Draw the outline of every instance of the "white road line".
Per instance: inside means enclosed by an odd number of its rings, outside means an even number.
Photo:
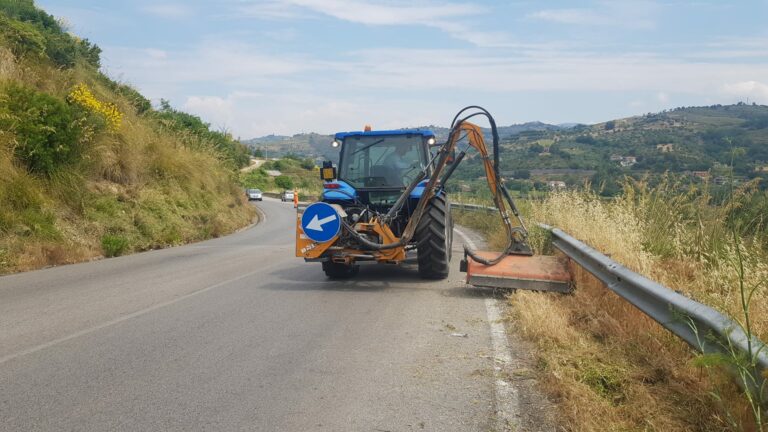
[[[258,223],[260,224],[266,221],[267,219],[266,213],[257,205],[254,205],[254,207],[259,214],[259,218],[260,218]]]
[[[519,414],[519,396],[516,388],[504,379],[503,370],[511,364],[511,356],[504,324],[501,320],[501,315],[496,299],[488,298],[485,302],[491,333],[491,337],[494,353],[494,377],[496,404],[496,425],[498,431],[512,431],[517,430]]]
[[[485,302],[494,355],[494,383],[496,406],[496,431],[517,431],[519,414],[519,396],[516,388],[504,379],[503,370],[509,366],[512,360],[511,353],[505,328],[499,306],[496,299],[488,298]],[[466,233],[454,227],[455,232],[462,238],[467,245],[476,250],[476,246]]]
[[[459,229],[454,227],[454,232],[456,232],[464,241],[471,249],[476,250],[477,248],[474,242],[470,239],[468,235]]]
[[[257,274],[263,274],[265,267],[242,275],[210,286],[202,289],[176,298],[120,317],[89,328],[84,329],[64,337],[53,340],[0,358],[0,364],[2,364],[22,356],[28,355],[93,332],[140,316],[161,308],[171,305],[178,302],[223,286]]]

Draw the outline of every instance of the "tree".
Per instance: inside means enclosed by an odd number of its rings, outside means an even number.
[[[289,177],[284,175],[280,175],[280,176],[275,177],[275,185],[283,189],[292,189],[294,185],[293,180]]]
[[[513,174],[514,177],[518,179],[529,179],[531,174],[529,170],[521,169],[519,170],[515,170]]]

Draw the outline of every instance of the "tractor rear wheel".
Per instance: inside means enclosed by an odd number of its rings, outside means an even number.
[[[355,265],[350,265],[332,262],[333,261],[323,261],[322,264],[322,268],[328,278],[333,279],[344,279],[349,278],[356,275],[359,271],[359,266]]]
[[[444,193],[434,197],[427,206],[425,212],[416,228],[415,235],[417,243],[417,256],[419,273],[422,278],[429,279],[444,279],[448,277],[453,235],[453,224],[449,202]]]

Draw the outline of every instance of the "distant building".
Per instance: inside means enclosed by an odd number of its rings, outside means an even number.
[[[610,161],[613,162],[619,162],[619,164],[623,167],[628,167],[636,164],[637,160],[635,156],[627,156],[617,155],[615,154],[610,156]]]
[[[671,143],[667,143],[669,144],[658,144],[656,147],[659,152],[664,153],[669,153],[673,151],[674,147],[675,146]]]
[[[563,181],[548,181],[548,186],[550,190],[561,190],[566,188],[566,183]]]
[[[703,181],[708,181],[710,177],[710,173],[707,169],[707,171],[692,171],[691,175],[695,178],[701,179]]]
[[[624,167],[628,167],[636,164],[637,162],[636,157],[632,156],[626,156],[621,160],[620,164]]]
[[[713,183],[717,185],[725,185],[730,184],[737,185],[746,179],[743,177],[718,176],[714,178]]]

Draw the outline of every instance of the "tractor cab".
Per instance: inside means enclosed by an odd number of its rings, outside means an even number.
[[[342,205],[354,201],[373,207],[380,211],[384,211],[396,202],[407,186],[419,177],[426,179],[431,172],[429,146],[435,143],[435,134],[427,130],[394,130],[384,131],[343,132],[336,134],[332,145],[340,148],[340,159],[336,179],[324,183],[323,201],[334,202]],[[417,188],[411,193],[410,198],[419,200],[423,188]]]

